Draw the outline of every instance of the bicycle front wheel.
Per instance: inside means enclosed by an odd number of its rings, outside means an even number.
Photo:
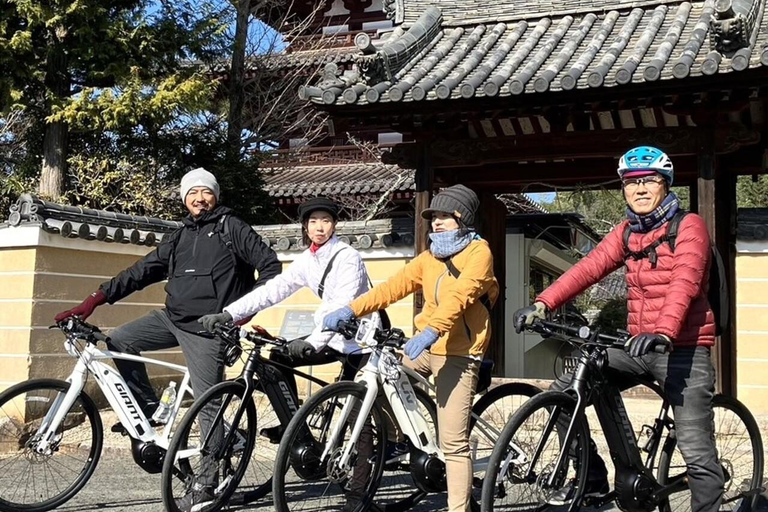
[[[471,504],[471,511],[476,512],[480,510],[480,504],[482,488],[490,456],[499,438],[502,431],[514,412],[531,398],[542,391],[538,388],[532,385],[520,382],[513,382],[500,385],[492,389],[480,398],[473,407],[470,422],[469,440],[473,463],[473,478]]]
[[[59,427],[46,448],[42,450],[40,429],[56,412],[62,399],[70,387],[70,383],[51,379],[37,379],[17,384],[0,394],[0,512],[41,512],[51,510],[62,505],[78,493],[92,475],[100,457],[103,441],[103,430],[101,420],[96,406],[87,394],[81,393],[66,413]]]
[[[763,467],[763,448],[760,430],[754,418],[748,409],[736,399],[723,395],[715,395],[713,402],[715,443],[725,478],[723,501],[720,511],[744,512],[753,510],[759,497],[759,489],[762,485]],[[674,438],[669,438],[665,444],[659,461],[658,480],[663,485],[683,476],[686,471],[686,464]],[[662,504],[661,511],[687,512],[691,510],[691,491],[687,489],[683,492],[678,492],[668,497],[668,504]]]
[[[212,387],[195,402],[185,415],[173,437],[164,462],[162,474],[162,500],[168,512],[181,512],[195,506],[195,510],[211,512],[221,509],[228,501],[240,483],[246,470],[253,450],[256,431],[256,411],[250,395],[245,396],[245,385],[237,381],[227,381]],[[258,486],[269,486],[268,480]]]
[[[290,422],[280,443],[273,478],[273,495],[276,512],[293,512],[305,510],[342,510],[346,512],[361,512],[370,506],[382,475],[386,440],[386,427],[380,407],[375,402],[370,413],[364,419],[359,412],[367,389],[364,385],[352,382],[339,382],[321,389],[304,404]],[[355,444],[350,443],[350,435],[356,427],[362,427]]]
[[[539,394],[530,399],[515,412],[502,432],[489,460],[482,489],[481,511],[485,512],[496,511],[562,511],[578,509],[587,475],[589,451],[589,436],[586,420],[577,417],[573,439],[569,447],[562,446],[574,415],[575,399],[564,393],[551,391]],[[563,463],[558,467],[558,460],[563,450],[567,450]]]

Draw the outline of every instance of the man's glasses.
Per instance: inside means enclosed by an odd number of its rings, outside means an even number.
[[[658,189],[666,181],[662,178],[657,176],[643,176],[645,177],[629,178],[622,181],[622,185],[625,190],[630,191],[635,191],[642,183],[649,189]]]

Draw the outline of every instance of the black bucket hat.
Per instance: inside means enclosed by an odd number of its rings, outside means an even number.
[[[312,212],[319,211],[324,211],[330,214],[334,221],[338,221],[339,211],[339,206],[331,200],[325,197],[316,197],[310,199],[299,205],[298,212],[301,223],[305,223],[308,219]]]
[[[431,219],[433,213],[445,213],[454,216],[460,223],[469,228],[475,227],[475,215],[479,206],[479,200],[475,192],[463,185],[454,185],[443,190],[434,197],[431,202],[429,207],[421,212],[421,216],[426,219]]]

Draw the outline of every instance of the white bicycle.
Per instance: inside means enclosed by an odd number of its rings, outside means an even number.
[[[140,467],[150,473],[160,473],[178,412],[185,399],[193,397],[187,367],[159,360],[97,348],[97,342],[109,339],[96,328],[72,316],[57,326],[66,334],[65,348],[68,354],[78,360],[67,381],[52,379],[35,379],[17,384],[0,394],[0,512],[41,512],[53,509],[65,503],[79,492],[93,474],[99,460],[103,443],[103,427],[96,404],[84,389],[89,375],[93,377],[131,439],[133,458]],[[168,422],[162,432],[155,430],[145,416],[121,375],[103,360],[122,359],[160,366],[181,374],[177,397]]]
[[[428,494],[446,491],[444,455],[438,446],[434,403],[425,389],[435,389],[425,378],[401,364],[394,351],[407,340],[400,329],[376,330],[365,320],[347,323],[340,331],[349,337],[354,336],[358,344],[372,349],[370,358],[355,382],[338,382],[325,387],[311,397],[299,410],[289,424],[279,446],[273,478],[273,496],[276,512],[293,512],[301,510],[341,510],[345,512],[360,512],[371,508],[387,511],[406,510]],[[470,441],[474,462],[473,509],[479,510],[478,500],[488,458],[506,420],[516,406],[539,392],[538,388],[522,383],[509,383],[494,388],[475,404],[470,422]],[[387,450],[388,430],[394,423],[402,441],[402,451]],[[387,476],[392,473],[410,476],[410,483],[393,486],[387,483]],[[412,381],[420,385],[414,388]]]

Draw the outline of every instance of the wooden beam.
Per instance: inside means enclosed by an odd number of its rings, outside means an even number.
[[[733,181],[733,197],[735,201],[735,177],[724,176],[722,170],[718,169],[718,160],[715,153],[714,130],[704,130],[698,155],[698,213],[706,223],[710,238],[725,260],[728,274],[726,283],[733,275],[733,264],[729,264],[732,258],[729,242],[730,235],[728,227],[730,212],[730,202],[728,198],[731,188],[725,181]],[[712,351],[712,355],[717,377],[716,383],[718,392],[735,396],[735,362],[732,358],[732,353],[735,349],[735,323],[732,316],[730,324],[718,339]],[[733,287],[729,286],[731,303],[735,300]],[[735,265],[735,253],[732,261]]]
[[[672,156],[696,155],[702,146],[703,131],[698,127],[670,127],[666,128],[601,130],[581,132],[553,133],[461,140],[436,139],[428,143],[433,157],[432,164],[435,169],[442,169],[474,167],[490,164],[557,159],[613,158],[639,143],[648,144],[663,150]],[[721,125],[716,128],[713,141],[715,154],[733,153],[741,147],[755,144],[760,141],[760,133],[741,125]],[[384,162],[414,168],[417,164],[422,150],[415,144],[400,144],[384,155]]]
[[[481,234],[488,242],[493,255],[494,265],[494,274],[500,286],[499,297],[491,312],[492,335],[491,342],[485,357],[491,359],[495,362],[493,375],[500,376],[505,376],[505,304],[504,286],[506,282],[506,206],[497,198],[493,192],[480,194],[480,208],[479,215],[481,222]]]
[[[428,208],[431,199],[431,195],[434,188],[434,169],[432,165],[432,158],[429,146],[424,144],[418,144],[420,151],[420,156],[417,164],[415,168],[415,207],[414,218],[415,256],[427,249],[427,239],[429,231],[429,221],[421,217],[421,211]],[[423,307],[423,296],[420,290],[414,294],[414,316],[420,313]]]

